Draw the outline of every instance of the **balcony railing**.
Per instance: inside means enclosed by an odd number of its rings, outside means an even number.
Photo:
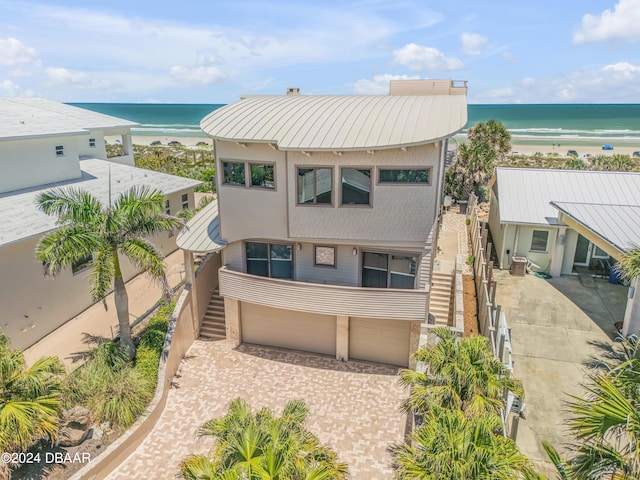
[[[219,271],[220,295],[251,303],[277,308],[331,315],[337,315],[405,320],[425,320],[428,312],[428,289],[415,290],[353,287],[302,282],[268,278],[230,270],[223,266]]]

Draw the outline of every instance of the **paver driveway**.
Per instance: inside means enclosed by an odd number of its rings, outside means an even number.
[[[347,462],[354,480],[392,479],[388,446],[403,440],[406,416],[400,413],[398,407],[405,395],[405,390],[397,384],[397,368],[354,361],[344,363],[324,356],[246,345],[233,350],[224,342],[195,341],[178,371],[177,386],[170,391],[164,412],[153,430],[140,446],[109,478],[114,479],[174,479],[180,461],[189,454],[205,453],[211,445],[210,439],[195,439],[196,429],[207,420],[224,415],[229,402],[238,396],[246,399],[253,408],[268,407],[280,412],[288,400],[303,398],[311,411],[307,425],[319,438],[337,451],[341,461]]]

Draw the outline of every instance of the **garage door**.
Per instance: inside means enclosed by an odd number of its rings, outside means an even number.
[[[336,354],[336,317],[334,316],[301,312],[262,306],[250,303],[242,302],[240,308],[242,325],[241,329],[243,342],[312,352],[332,355]]]
[[[370,318],[361,318],[351,317],[349,327],[349,357],[351,358],[390,364],[408,367],[410,329],[410,322],[406,321],[389,320]]]

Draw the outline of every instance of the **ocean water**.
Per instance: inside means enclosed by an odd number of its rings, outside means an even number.
[[[511,131],[513,143],[549,144],[554,143],[594,145],[606,143],[616,143],[637,144],[640,149],[640,104],[537,104],[535,105],[468,105],[469,122],[461,133],[462,137],[468,128],[478,122],[493,119],[501,121]],[[114,103],[70,103],[73,105],[140,123],[140,127],[132,129],[134,135],[161,137],[205,137],[199,127],[200,120],[209,113],[224,105],[220,104],[136,104]]]

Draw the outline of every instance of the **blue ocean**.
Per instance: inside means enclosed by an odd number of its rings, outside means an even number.
[[[466,129],[478,122],[493,119],[501,121],[511,131],[513,143],[549,144],[558,140],[558,143],[592,145],[621,142],[640,146],[640,104],[537,104],[533,105],[468,105],[469,122],[461,134],[465,133]],[[222,104],[140,104],[118,103],[70,103],[76,106],[137,122],[141,126],[133,129],[133,135],[160,137],[205,137],[199,127],[200,120],[210,112],[223,106]]]

